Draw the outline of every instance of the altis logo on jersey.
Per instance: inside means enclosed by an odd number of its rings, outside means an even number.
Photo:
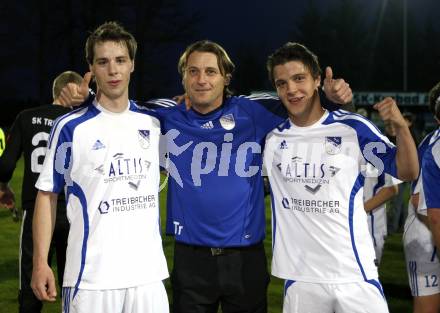
[[[128,181],[130,187],[136,190],[138,189],[141,180],[147,179],[147,173],[151,166],[151,162],[141,157],[127,157],[124,153],[120,152],[113,155],[112,158],[108,164],[101,164],[93,169],[95,172],[104,177],[104,183],[111,183],[119,181]]]
[[[323,163],[315,163],[303,160],[303,158],[299,156],[295,156],[291,158],[290,162],[282,163],[278,163],[276,166],[283,176],[283,180],[288,183],[297,183],[304,184],[304,188],[311,194],[316,194],[320,190],[322,185],[330,184],[330,179],[336,175],[340,170],[340,168]]]

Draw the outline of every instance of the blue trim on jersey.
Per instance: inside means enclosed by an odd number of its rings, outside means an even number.
[[[60,122],[74,114],[78,113],[80,111],[85,109],[84,107],[80,107],[80,108],[74,110],[55,119],[53,126],[52,126],[47,146],[49,150],[50,148],[52,143],[53,135],[55,131],[58,127],[58,125]]]
[[[375,194],[377,193],[379,188],[383,187],[385,184],[385,174],[383,173],[377,177],[377,182],[373,189],[373,195],[377,195]]]
[[[417,179],[412,182],[411,183],[411,194],[414,194],[414,190],[420,178],[422,165],[423,156],[429,146],[429,143],[432,137],[435,133],[435,130],[426,135],[420,143],[417,149],[419,165],[419,175]]]
[[[373,126],[375,130],[379,133],[382,133],[380,129],[378,128],[376,124],[372,123],[371,122],[369,119],[362,115],[357,113],[340,109],[332,112],[333,113],[339,117],[348,116],[346,117],[353,116],[351,117],[355,116],[366,121],[370,122],[370,126]]]
[[[366,280],[366,282],[371,284],[377,288],[384,299],[385,299],[385,297],[384,293],[383,288],[379,281],[374,279],[370,279],[372,280]]]
[[[422,166],[423,192],[424,190],[426,207],[429,209],[440,208],[440,194],[438,191],[438,183],[440,180],[440,133],[438,129],[430,140],[430,144],[425,153],[423,157]]]
[[[363,277],[366,282],[368,280],[367,279],[362,265],[360,261],[359,257],[354,238],[353,216],[354,212],[354,200],[356,196],[356,195],[362,187],[363,187],[365,178],[362,174],[359,174],[356,180],[350,193],[349,202],[349,213],[348,218],[350,234],[351,241],[354,254],[359,267],[361,271]]]
[[[145,102],[144,105],[145,106],[149,107],[150,109],[159,108],[166,108],[173,107],[179,104],[174,101],[175,100],[164,98],[160,98],[156,99],[151,99]]]
[[[66,288],[68,287],[63,287],[62,290],[62,313],[67,313],[66,310]]]
[[[371,221],[371,234],[373,241],[374,246],[376,247],[377,245],[376,239],[374,233],[374,215],[372,211],[370,212],[369,213]]]
[[[271,186],[269,183],[270,197],[271,201],[272,217],[272,250],[274,249],[276,238],[276,222],[277,222],[275,206],[276,205],[275,202]]]
[[[71,290],[73,288],[69,287],[63,287],[62,290],[62,298],[63,302],[62,311],[64,313],[69,313],[70,311],[70,306],[71,298],[70,300]]]
[[[410,275],[411,291],[412,289],[413,296],[419,296],[418,284],[417,277],[417,262],[415,261],[410,261],[408,267],[409,267]]]
[[[429,261],[434,262],[436,256],[437,250],[436,246],[434,246],[433,252],[431,258],[431,260]]]
[[[285,280],[284,289],[284,297],[286,296],[288,288],[297,281],[293,280]]]
[[[356,196],[359,191],[364,185],[365,177],[360,173],[357,178],[351,191],[349,201],[349,225],[351,241],[354,254],[360,270],[365,281],[375,286],[379,291],[384,298],[385,296],[381,284],[377,280],[373,279],[367,279],[366,275],[360,260],[355,241],[354,236],[353,218],[354,210],[354,200]]]
[[[385,174],[383,173],[377,177],[377,182],[373,188],[373,196],[375,196],[378,191],[378,189],[384,186],[385,184]],[[374,246],[377,247],[377,242],[375,237],[374,226],[374,210],[373,210],[369,212],[369,213],[371,221],[371,236],[373,240]]]
[[[334,123],[340,123],[353,128],[357,136],[360,150],[365,160],[375,166],[372,162],[372,160],[367,159],[365,153],[365,146],[373,142],[380,142],[385,144],[385,153],[378,153],[376,148],[376,152],[371,151],[375,157],[380,159],[384,167],[384,171],[394,177],[397,177],[396,153],[397,151],[396,147],[390,142],[388,138],[381,133],[375,125],[365,118],[351,113],[341,113],[340,109],[339,111],[330,112],[329,116],[323,123],[323,125],[328,125]]]
[[[291,125],[290,120],[288,117],[286,120],[281,123],[281,124],[277,126],[278,131],[282,132],[282,131],[290,129]]]
[[[65,182],[66,176],[71,174],[66,172],[70,167],[66,168],[66,166],[72,163],[71,155],[73,147],[71,146],[67,149],[63,165],[62,174],[57,170],[62,170],[55,165],[60,163],[57,160],[57,153],[59,150],[60,146],[66,143],[72,143],[74,132],[76,127],[101,113],[101,112],[92,105],[85,107],[86,111],[81,115],[69,121],[60,129],[56,144],[55,151],[55,155],[53,161],[53,193],[60,193],[66,184],[68,185],[66,181]]]
[[[73,194],[79,199],[82,208],[84,227],[84,231],[82,247],[81,252],[81,264],[79,273],[74,292],[72,299],[74,299],[79,289],[79,285],[81,281],[82,275],[84,270],[87,251],[87,244],[89,233],[89,218],[87,210],[87,202],[86,197],[83,191],[79,185],[73,182],[73,186],[67,187],[67,196],[66,198],[69,202],[69,196]]]

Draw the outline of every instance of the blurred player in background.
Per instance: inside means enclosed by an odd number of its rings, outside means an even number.
[[[440,311],[440,268],[438,248],[440,243],[439,236],[440,232],[439,225],[440,210],[439,191],[438,185],[440,181],[439,159],[440,155],[439,127],[423,139],[418,148],[420,164],[422,168],[420,176],[411,186],[411,196],[408,206],[408,214],[405,224],[405,230],[403,238],[409,283],[413,298],[413,313],[436,313]],[[440,82],[431,89],[429,96],[429,107],[436,120],[440,122]]]
[[[12,127],[8,137],[6,150],[0,159],[0,190],[10,196],[1,201],[6,207],[15,208],[15,203],[12,190],[7,185],[11,178],[19,158],[23,155],[24,159],[24,170],[22,190],[21,195],[22,199],[23,217],[20,235],[19,270],[19,313],[36,313],[41,311],[42,303],[34,295],[30,286],[32,270],[33,242],[32,237],[32,222],[37,191],[35,185],[44,162],[49,134],[55,119],[64,114],[68,113],[70,109],[61,106],[59,99],[61,89],[68,83],[80,84],[83,78],[73,71],[65,71],[55,78],[52,88],[53,103],[22,111],[18,115]],[[56,251],[59,286],[62,286],[62,280],[65,262],[65,255],[69,226],[66,213],[65,197],[60,197],[57,204],[58,210],[55,226],[53,248],[49,257],[49,263],[53,253]]]
[[[377,267],[379,266],[382,258],[384,245],[387,234],[387,216],[386,205],[387,201],[393,198],[398,192],[398,185],[400,181],[385,173],[379,175],[376,169],[371,166],[371,164],[367,164],[367,172],[373,174],[365,176],[364,191],[364,208],[367,213],[369,230],[375,250]]]

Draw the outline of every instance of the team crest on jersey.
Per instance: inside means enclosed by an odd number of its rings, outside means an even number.
[[[233,115],[231,114],[225,114],[227,115],[223,115],[220,119],[220,123],[223,128],[227,130],[232,130],[235,126],[235,120]]]
[[[341,149],[342,143],[342,138],[340,137],[334,137],[329,136],[325,137],[325,152],[326,150],[327,154],[334,155],[339,153]]]
[[[144,149],[145,149],[149,148],[150,144],[150,130],[138,130],[138,139],[140,146]]]

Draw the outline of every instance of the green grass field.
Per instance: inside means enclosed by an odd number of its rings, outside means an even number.
[[[18,312],[17,298],[18,280],[18,252],[20,224],[13,222],[9,211],[1,208],[0,213],[0,313],[9,313]],[[391,313],[411,313],[411,297],[408,285],[401,240],[401,234],[395,234],[388,237],[386,244],[384,254],[380,270],[380,276],[388,302]],[[269,313],[275,313],[281,312],[282,300],[282,281],[272,277],[269,289]],[[20,196],[21,184],[23,173],[23,162],[20,162],[14,174],[13,180],[11,184],[16,192],[17,205],[20,207]],[[172,249],[173,245],[172,238],[165,236],[164,241],[165,253],[168,260],[169,269],[172,269]],[[269,259],[271,256],[270,209],[267,200],[267,224],[268,234],[265,244],[266,249]],[[58,300],[57,304],[45,304],[43,312],[60,312],[60,304]],[[165,195],[163,191],[161,196],[162,218],[164,222]],[[170,291],[169,279],[166,282],[167,290]]]

